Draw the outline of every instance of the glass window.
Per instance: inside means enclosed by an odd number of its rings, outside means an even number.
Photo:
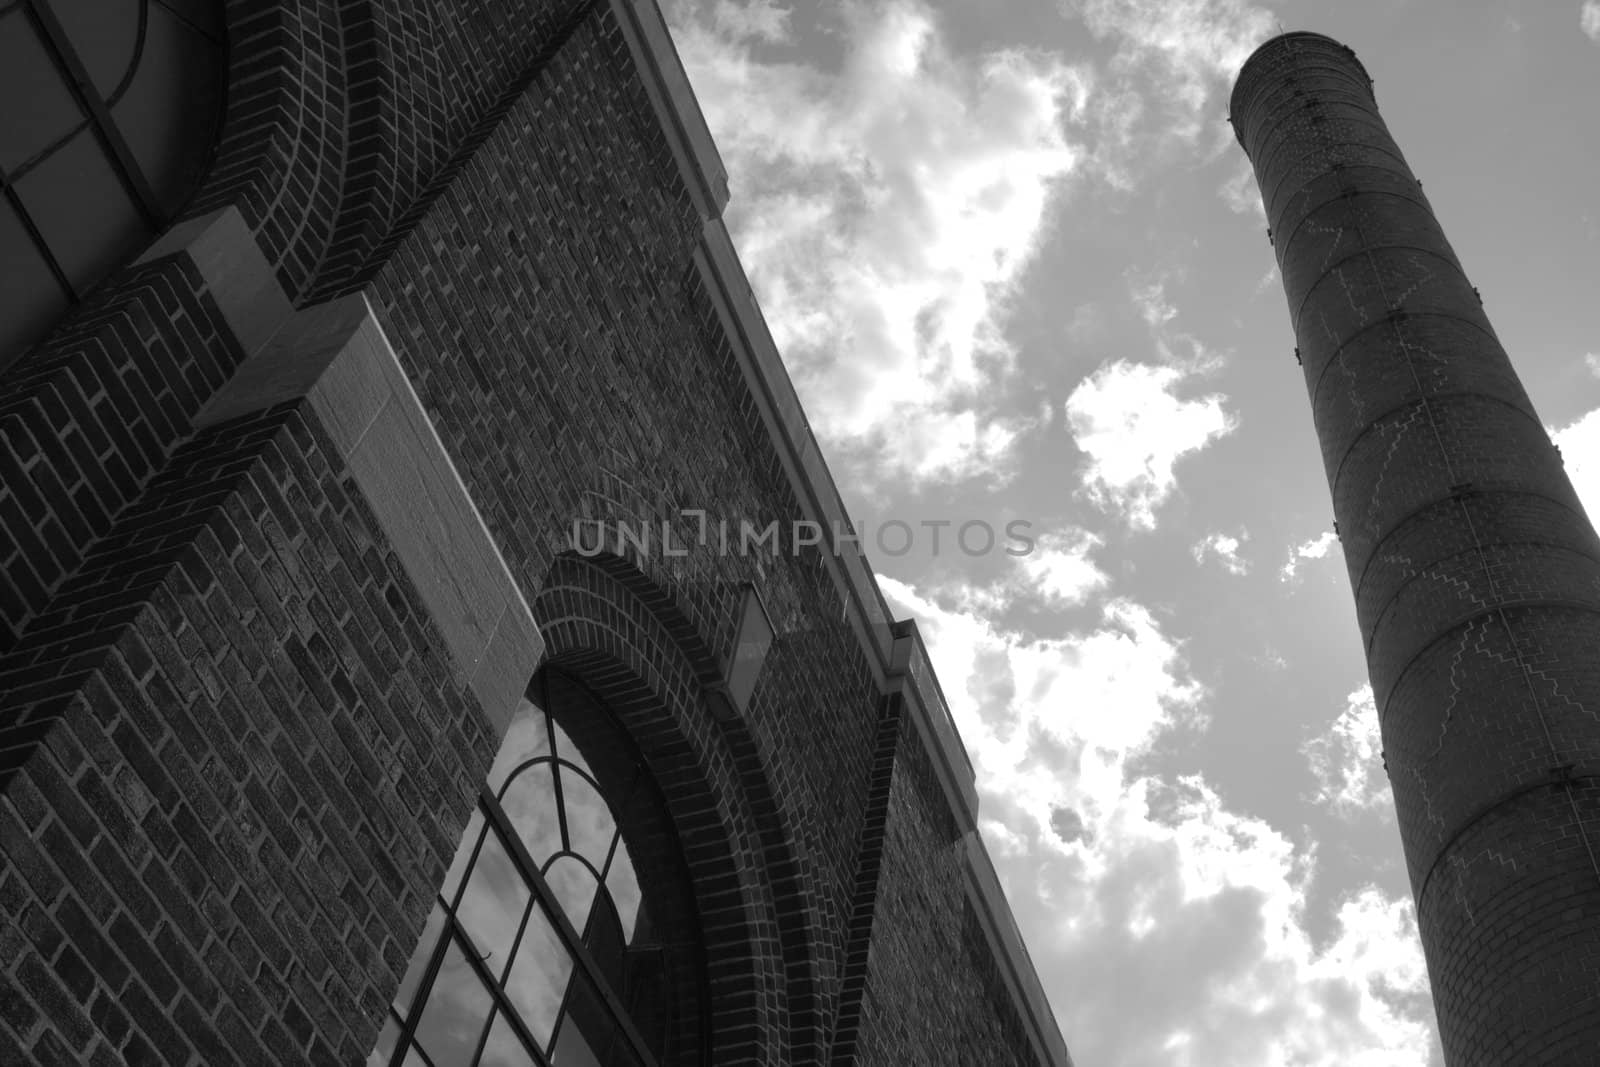
[[[47,48],[23,4],[0,16],[0,99],[7,101],[3,131],[0,135],[0,168],[13,172],[53,144],[61,140],[83,123],[85,116]]]
[[[624,795],[608,797],[577,747],[544,708],[526,699],[513,719],[368,1064],[372,1067],[404,1067],[420,1054],[435,1067],[550,1067],[649,1067],[660,1053],[666,1001],[659,947],[648,943],[648,923],[638,921],[647,899],[623,841],[616,812],[627,807],[644,778],[635,767]],[[602,709],[589,704],[574,713],[600,714]]]
[[[197,186],[215,141],[224,95],[220,1],[213,0],[15,0],[0,13],[0,100],[26,103],[0,110],[0,265],[6,269],[6,295],[0,303],[0,370],[40,337],[71,302],[82,297],[114,268],[129,260],[180,211]]]
[[[422,1009],[415,1031],[415,1040],[436,1067],[471,1067],[485,1031],[493,999],[468,955],[469,949],[462,938],[454,937],[450,941]]]
[[[523,934],[506,986],[509,998],[538,1045],[542,1048],[548,1047],[573,969],[571,954],[545,910],[541,907],[533,910]]]
[[[116,174],[115,168],[93,130],[87,127],[16,181],[15,188],[22,205],[74,290],[84,291],[100,277],[138,251],[151,232],[136,203]]]
[[[221,105],[215,58],[216,43],[159,3],[146,4],[143,46],[138,65],[122,93],[111,105],[112,118],[123,133],[156,198],[160,211],[169,216],[178,210],[199,178],[208,153],[194,150],[196,144],[208,149],[214,128],[214,116]]]
[[[132,72],[143,13],[139,0],[50,0],[51,7],[62,25],[68,40],[85,67],[97,93],[108,100]]]
[[[0,277],[5,281],[0,287],[0,367],[4,366],[4,352],[17,350],[43,333],[68,304],[66,293],[7,197],[0,205]]]

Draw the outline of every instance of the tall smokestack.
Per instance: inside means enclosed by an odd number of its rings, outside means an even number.
[[[1245,63],[1233,92],[1230,121],[1255,168],[1284,284],[1357,608],[1446,1059],[1454,1067],[1600,1063],[1600,542],[1469,281],[1378,111],[1367,71],[1348,48],[1319,34],[1289,33],[1266,43]]]

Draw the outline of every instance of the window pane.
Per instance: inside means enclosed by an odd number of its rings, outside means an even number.
[[[561,758],[570,761],[587,773],[593,773],[579,751],[559,725],[554,725],[554,731],[556,738],[556,755]]]
[[[502,807],[534,862],[543,865],[550,856],[561,849],[560,825],[550,762],[544,762],[523,768],[510,780],[501,799]]]
[[[85,118],[23,9],[17,8],[0,18],[0,101],[4,101],[5,121],[0,128],[0,167],[9,173]]]
[[[549,752],[548,733],[544,713],[525,698],[521,702],[508,727],[506,734],[489,775],[488,782],[490,789],[498,794],[508,775],[526,761]]]
[[[436,947],[444,924],[444,912],[436,903],[430,912],[417,946],[414,950],[408,967],[393,1001],[394,1007],[402,1016],[406,1014]]]
[[[140,0],[50,0],[50,5],[65,30],[75,52],[88,71],[92,83],[102,98],[109,98],[132,64],[138,31],[138,12]]]
[[[619,995],[624,991],[626,978],[624,971],[626,948],[618,918],[607,894],[602,892],[596,895],[587,927],[584,933],[584,944],[597,965],[602,976]]]
[[[112,114],[148,180],[164,213],[175,215],[199,179],[213,133],[218,105],[219,60],[216,47],[158,3],[149,5],[145,44],[135,76],[122,97],[112,105]]]
[[[569,1018],[564,1022],[562,1030],[551,1058],[555,1067],[601,1067],[602,1062],[591,1047],[580,1028]]]
[[[400,1026],[392,1016],[386,1019],[375,1048],[368,1058],[367,1063],[368,1067],[389,1067],[400,1033]]]
[[[551,1058],[555,1067],[637,1067],[638,1061],[613,1017],[589,981],[580,975],[574,981],[560,1025]]]
[[[66,296],[9,204],[0,199],[0,278],[5,280],[0,286],[0,369],[4,367],[25,348],[41,337],[66,308]]]
[[[577,858],[570,855],[560,855],[545,869],[544,876],[546,881],[575,930],[581,935],[584,931],[597,886],[593,873]]]
[[[573,961],[542,908],[536,905],[529,917],[506,988],[507,994],[516,1008],[523,1023],[542,1046],[547,1046],[573,971]]]
[[[660,948],[627,949],[625,966],[627,975],[623,996],[631,1022],[648,1049],[659,1051],[664,1045],[668,1021],[672,1016],[671,1008],[673,991],[666,978],[664,954]]]
[[[80,292],[132,257],[152,235],[92,131],[85,129],[17,182],[17,195],[67,276]]]
[[[475,808],[470,818],[450,867],[447,872],[439,894],[447,902],[454,903],[456,892],[472,859],[477,843],[483,834],[484,818],[481,810]]]
[[[480,1067],[533,1067],[533,1060],[503,1013],[498,1013],[490,1028],[489,1035],[479,1062]]]
[[[619,839],[605,879],[606,889],[616,910],[625,940],[629,945],[633,942],[636,920],[641,903],[641,893],[630,857],[623,841]]]
[[[219,41],[223,32],[219,16],[223,5],[216,0],[155,0],[210,38]]]
[[[612,842],[616,835],[616,824],[604,799],[599,792],[587,779],[567,767],[560,771],[563,800],[570,850],[587,857],[597,869],[603,868]]]
[[[453,938],[416,1030],[417,1040],[436,1067],[469,1067],[483,1032],[491,1002],[490,994],[482,985],[466,959],[459,941]]]
[[[504,975],[517,932],[531,896],[529,888],[513,865],[498,836],[492,832],[486,836],[458,907],[457,917],[475,944],[489,970],[498,975]]]

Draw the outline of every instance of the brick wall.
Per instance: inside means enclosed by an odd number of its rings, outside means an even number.
[[[3,1036],[15,1062],[228,1062],[234,1058],[357,1062],[366,1055],[388,988],[396,985],[465,817],[465,804],[487,769],[492,742],[442,660],[415,593],[387,560],[382,533],[328,461],[316,430],[289,408],[198,436],[178,451],[5,659],[44,671],[67,656],[82,667],[68,694],[8,699],[7,714],[49,729],[7,784],[0,808],[8,970]]]
[[[964,852],[952,844],[960,839],[946,807],[934,802],[939,789],[921,747],[903,732],[895,761],[876,902],[870,962],[861,1012],[860,1063],[887,1065],[905,1062],[908,1049],[920,1049],[931,1063],[1020,1066],[1036,1062],[1015,1003],[1006,990],[964,890]]]
[[[362,289],[546,640],[546,658],[602,695],[661,786],[686,866],[705,952],[704,1024],[676,1034],[674,1062],[787,1063],[1027,1062],[1010,999],[965,909],[961,831],[918,735],[900,718],[885,727],[885,695],[817,549],[737,557],[700,543],[690,508],[739,524],[799,519],[802,507],[695,260],[702,224],[609,5],[260,2],[228,4],[232,90],[217,161],[189,215],[237,205],[288,306]],[[363,1062],[494,751],[496,736],[376,515],[310,402],[290,402],[197,431],[195,417],[251,354],[236,313],[186,252],[123,270],[0,382],[0,666],[0,1062]],[[778,633],[746,714],[718,722],[704,696],[731,652],[745,584],[758,588]],[[576,519],[672,526],[685,556],[633,550],[583,560],[569,542]]]
[[[1600,956],[1600,793],[1600,659],[1600,544],[1550,442],[1414,175],[1379,117],[1367,72],[1348,49],[1320,35],[1296,33],[1269,41],[1247,63],[1233,94],[1232,122],[1256,169],[1288,300],[1358,611],[1446,1057],[1452,1065],[1586,1064],[1600,1045],[1600,1002],[1593,993]]]

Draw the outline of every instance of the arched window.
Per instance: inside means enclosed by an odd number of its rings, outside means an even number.
[[[62,312],[152,240],[192,195],[215,142],[224,90],[221,4],[213,0],[0,0],[0,197],[0,370],[43,334]]]
[[[641,807],[661,808],[659,794],[637,761],[607,746],[607,789],[556,720],[581,715],[589,725],[608,714],[573,680],[546,668],[532,687],[539,702],[524,700],[510,726],[369,1061],[371,1067],[506,1067],[549,1064],[558,1067],[652,1067],[662,1055],[673,1002],[650,886],[642,886],[619,821]]]

